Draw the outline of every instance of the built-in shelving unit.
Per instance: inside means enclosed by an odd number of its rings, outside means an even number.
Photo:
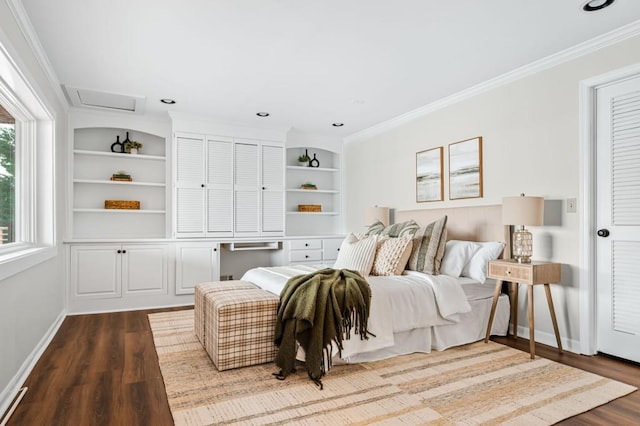
[[[324,149],[309,147],[293,147],[287,149],[286,158],[287,162],[286,173],[286,196],[287,235],[326,235],[336,233],[340,227],[339,220],[341,213],[341,187],[340,158],[338,153]],[[319,167],[311,167],[298,165],[298,157],[306,152],[311,157],[315,156],[319,163]],[[299,212],[297,206],[302,204],[321,205],[321,212]],[[316,189],[303,189],[302,184],[315,184]]]
[[[72,190],[72,239],[103,238],[162,238],[166,236],[166,201],[167,197],[166,166],[166,141],[164,137],[134,130],[103,127],[74,128],[72,156],[73,175],[71,180]],[[121,143],[125,139],[128,131],[130,140],[141,142],[144,146],[139,154],[112,152],[111,147],[118,136]],[[104,200],[131,200],[140,201],[140,210],[118,209],[104,209]],[[132,181],[113,181],[109,178],[120,171],[131,175]]]

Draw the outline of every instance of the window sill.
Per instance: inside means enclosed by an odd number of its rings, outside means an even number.
[[[25,246],[9,253],[0,254],[0,280],[3,280],[11,276],[19,273],[33,267],[54,257],[57,255],[57,248],[53,246],[39,247],[29,246]]]

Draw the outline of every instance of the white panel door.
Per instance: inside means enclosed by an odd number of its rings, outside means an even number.
[[[219,255],[218,244],[212,243],[181,243],[176,246],[176,294],[190,294],[194,292],[195,285],[199,283],[210,282],[219,280]]]
[[[262,180],[261,192],[262,190],[261,229],[263,235],[282,235],[284,232],[284,207],[285,203],[284,194],[284,149],[279,146],[262,145],[262,156],[261,160]]]
[[[596,93],[597,105],[597,210],[596,214],[597,234],[597,271],[598,351],[640,362],[640,251],[640,76],[598,89]]]
[[[255,236],[259,235],[260,203],[260,192],[259,155],[258,144],[246,143],[235,143],[234,158],[234,205],[235,209],[234,226],[234,236]]]
[[[192,136],[186,137],[180,136],[176,138],[174,153],[175,199],[175,229],[176,237],[198,237],[205,236],[205,193],[204,189],[206,181],[205,176],[205,142],[203,137]]]
[[[80,298],[100,298],[121,297],[122,292],[121,279],[121,245],[100,245],[98,246],[73,246],[70,248],[71,262],[71,285],[74,296]]]
[[[153,244],[139,245],[124,245],[122,248],[122,273],[123,287],[125,292],[131,294],[167,294],[168,270],[168,246],[164,244]]]
[[[207,214],[206,218],[207,224],[207,236],[212,237],[219,236],[233,236],[233,230],[233,157],[234,153],[233,142],[210,139],[207,139],[207,181],[206,190]]]

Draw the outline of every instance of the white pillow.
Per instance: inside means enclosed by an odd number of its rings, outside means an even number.
[[[357,271],[364,277],[370,274],[374,261],[378,236],[376,235],[360,239],[352,233],[349,233],[341,245],[337,259],[334,265],[334,269],[348,269]]]
[[[446,244],[443,258],[440,267],[440,273],[454,277],[459,277],[461,274],[466,264],[471,260],[473,256],[481,247],[480,243],[468,241],[450,240]]]
[[[463,269],[461,275],[472,278],[478,282],[483,283],[486,281],[487,265],[489,261],[497,259],[503,251],[505,244],[501,242],[484,242],[482,243],[478,243],[481,247],[472,257],[471,259]]]

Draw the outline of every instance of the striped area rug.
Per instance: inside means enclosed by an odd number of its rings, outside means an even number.
[[[320,390],[311,382],[303,369],[281,382],[271,375],[277,370],[273,364],[268,364],[218,372],[195,336],[193,329],[193,310],[148,315],[172,414],[176,425],[245,424],[279,424],[283,423],[336,425],[351,424],[405,424],[464,425],[485,424],[547,425],[588,410],[634,391],[634,387],[542,358],[530,360],[529,354],[492,342],[481,342],[430,354],[413,354],[372,363],[334,366],[323,380],[324,390]]]

